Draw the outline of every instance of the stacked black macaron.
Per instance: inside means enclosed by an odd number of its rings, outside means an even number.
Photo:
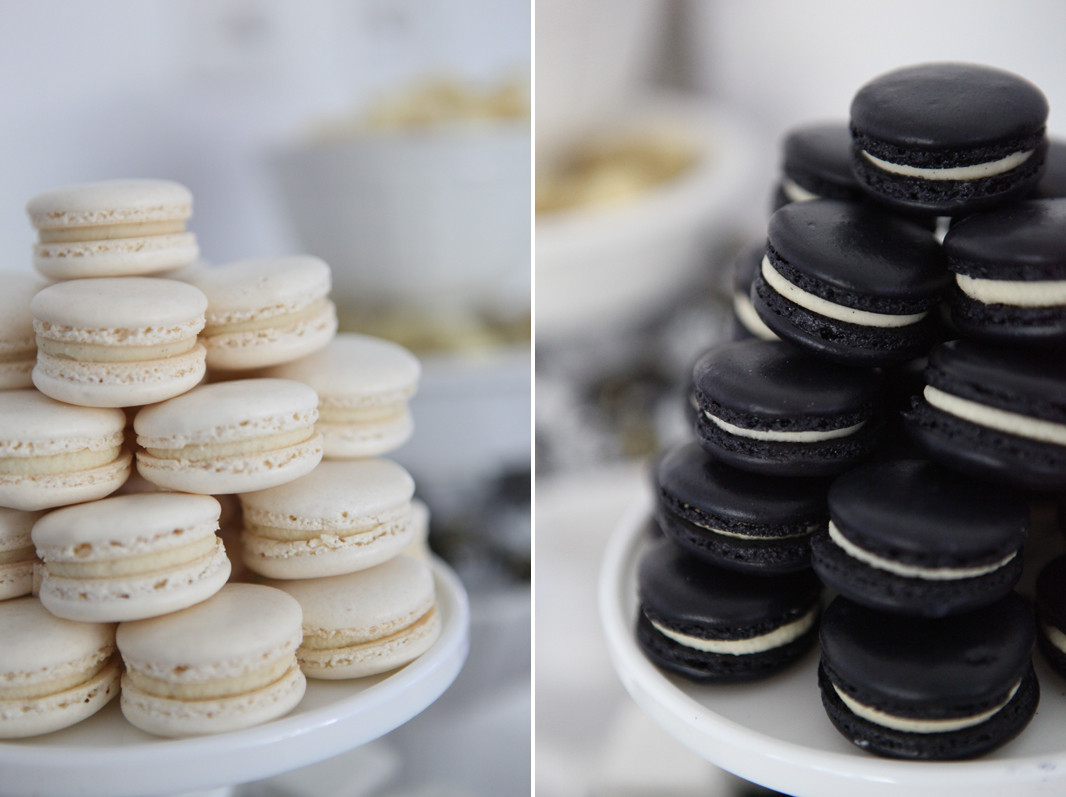
[[[1048,175],[1047,102],[1040,90],[1015,74],[984,66],[951,63],[910,66],[873,79],[854,95],[849,125],[817,124],[795,129],[785,140],[783,174],[764,245],[746,248],[737,260],[735,290],[750,286],[750,306],[737,299],[736,341],[708,350],[694,366],[691,398],[696,440],[661,457],[656,470],[658,525],[665,535],[641,567],[639,641],[651,660],[690,677],[714,681],[766,675],[802,655],[810,597],[795,577],[811,571],[836,594],[821,619],[819,677],[827,716],[844,736],[870,752],[893,757],[951,759],[978,756],[1020,733],[1035,712],[1040,690],[1031,662],[1037,634],[1032,603],[1014,591],[1024,570],[1042,566],[1024,554],[1033,497],[1066,490],[1066,267],[1066,203]],[[1043,589],[1044,634],[1040,643],[1057,667],[1066,660],[1066,592]],[[766,667],[729,666],[758,648],[775,663]],[[752,635],[759,644],[718,645],[730,617],[733,640]],[[789,655],[768,656],[768,641],[789,640]],[[736,584],[778,596],[756,601]]]

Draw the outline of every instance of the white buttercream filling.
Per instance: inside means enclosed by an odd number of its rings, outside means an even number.
[[[899,717],[862,704],[847,695],[833,683],[833,688],[849,710],[858,716],[871,722],[882,726],[905,732],[920,733],[939,733],[950,732],[977,725],[987,720],[1007,705],[1014,696],[1020,685],[1020,681],[1013,686],[1005,700],[987,711],[965,717],[945,719],[922,719]]]
[[[697,527],[714,533],[738,539],[755,541],[762,540],[780,540],[807,537],[814,533],[818,528],[818,524],[811,524],[803,531],[795,534],[767,536],[765,535],[750,535],[721,529],[709,526],[694,521],[690,521]]]
[[[804,188],[790,178],[784,177],[781,181],[781,188],[787,199],[792,202],[800,202],[818,199],[818,195]]]
[[[1043,632],[1047,640],[1058,650],[1066,654],[1066,634],[1058,628],[1054,626],[1042,621],[1041,626]]]
[[[1015,152],[1003,158],[984,163],[953,167],[939,168],[923,168],[902,164],[896,164],[880,159],[865,151],[862,152],[863,156],[881,170],[902,176],[928,180],[949,181],[959,181],[974,180],[1005,173],[1025,162],[1032,155],[1033,150]]]
[[[889,314],[872,312],[848,307],[832,302],[808,292],[790,282],[773,268],[768,258],[764,257],[762,264],[762,274],[764,279],[776,292],[796,305],[822,316],[857,325],[884,328],[893,328],[906,326],[919,322],[927,315],[927,311],[915,314]]]
[[[738,292],[734,296],[734,311],[743,326],[755,337],[766,340],[779,340],[778,336],[766,325],[758,315],[748,295]]]
[[[1066,281],[1020,281],[980,279],[957,273],[956,280],[959,287],[968,297],[985,304],[1000,304],[1024,307],[1047,307],[1066,304]]]
[[[975,577],[996,571],[1015,558],[1016,551],[1000,560],[988,565],[955,568],[947,567],[930,568],[901,563],[884,558],[865,550],[846,538],[830,519],[828,530],[830,539],[852,557],[872,567],[906,577],[942,581]]]
[[[752,637],[739,639],[709,639],[691,636],[666,628],[654,621],[650,621],[655,629],[667,637],[684,646],[704,652],[732,655],[750,655],[781,647],[799,638],[813,626],[817,617],[817,606],[798,619],[779,627],[768,633]]]
[[[924,398],[931,406],[944,412],[974,424],[1034,440],[1066,447],[1066,425],[1050,421],[1030,417],[1013,412],[992,407],[944,392],[932,386],[926,386],[923,392]]]
[[[733,435],[764,441],[800,443],[816,442],[848,436],[856,432],[864,425],[865,421],[846,427],[828,430],[812,430],[792,431],[762,430],[748,429],[731,424],[715,416],[708,412],[704,411],[704,416],[720,428]]]

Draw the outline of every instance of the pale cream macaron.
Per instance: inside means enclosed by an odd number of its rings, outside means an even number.
[[[42,513],[24,511],[0,507],[0,600],[5,600],[30,594],[33,590],[34,566],[38,562],[31,535],[33,525]]]
[[[262,575],[280,579],[301,579],[337,575],[372,567],[399,554],[413,538],[411,503],[414,491],[413,479],[402,466],[384,458],[347,461],[324,461],[307,476],[276,488],[240,494],[244,525],[242,537],[244,559],[249,568]]]
[[[196,261],[199,251],[194,234],[186,231],[186,222],[192,213],[192,195],[187,188],[175,182],[162,180],[113,180],[60,187],[43,193],[30,200],[26,208],[39,239],[34,248],[34,265],[39,272],[52,279],[61,280],[88,277],[143,275],[181,267]]]
[[[175,493],[142,493],[120,496],[58,509],[43,516],[34,526],[31,536],[42,565],[39,595],[43,604],[54,614],[67,619],[85,621],[121,621],[154,617],[202,602],[222,588],[230,573],[230,563],[217,532],[221,504],[210,496]]]
[[[168,489],[205,494],[229,494],[268,488],[297,479],[313,470],[322,458],[322,437],[313,429],[317,418],[317,396],[311,387],[292,380],[270,379],[249,379],[202,385],[181,396],[141,409],[133,421],[138,443],[137,470],[147,480]]]
[[[425,562],[402,555],[374,567],[347,575],[296,581],[272,581],[268,583],[296,598],[303,611],[303,641],[297,653],[300,666],[307,677],[323,679],[357,678],[389,671],[408,663],[427,651],[440,635],[441,627],[432,572]]]
[[[158,402],[184,393],[200,383],[205,373],[205,349],[197,340],[205,322],[206,298],[199,290],[183,282],[146,277],[74,280],[56,283],[40,291],[31,302],[37,346],[37,363],[32,373],[33,383],[46,395],[75,405],[107,407],[129,407]]]
[[[180,277],[204,292],[208,298],[207,323],[202,339],[207,349],[207,363],[210,368],[224,370],[249,370],[291,361],[303,357],[324,347],[336,333],[337,319],[334,305],[330,299],[331,273],[328,264],[310,255],[274,258],[246,260],[218,266],[191,270]]]
[[[204,603],[159,618],[122,623],[117,630],[117,644],[127,669],[122,678],[121,710],[128,720],[143,731],[162,736],[175,737],[217,733],[255,726],[288,713],[301,701],[307,684],[295,657],[302,638],[302,612],[296,600],[279,590],[261,585],[230,583]]]
[[[270,369],[268,375],[304,381],[315,389],[319,397],[319,419],[315,427],[323,434],[326,459],[362,458],[381,455],[401,447],[413,433],[413,423],[408,401],[416,392],[421,371],[420,361],[406,348],[385,339],[350,333],[340,333],[323,349],[305,358]]]
[[[119,409],[74,406],[54,400],[35,390],[0,391],[0,506],[24,510],[38,510],[102,498],[118,489],[130,474],[131,455],[123,446],[124,412]]]
[[[31,373],[36,361],[36,342],[30,305],[32,298],[48,283],[37,275],[23,272],[2,271],[0,275],[0,389],[11,389],[32,387]]]
[[[24,597],[0,603],[0,738],[8,739],[35,736],[71,726],[93,715],[119,693],[120,663],[115,651],[115,625],[110,623],[81,623],[58,618],[45,609],[37,598]]]

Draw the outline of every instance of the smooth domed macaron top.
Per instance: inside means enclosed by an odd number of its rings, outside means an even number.
[[[52,284],[35,295],[30,305],[33,315],[38,321],[59,326],[67,326],[90,330],[114,330],[120,328],[142,331],[148,328],[160,333],[170,326],[186,325],[197,320],[201,328],[208,302],[202,291],[186,283],[167,279],[144,277],[122,277],[71,280]],[[110,342],[121,346],[123,340]]]
[[[97,182],[59,187],[42,193],[31,199],[27,205],[27,211],[35,227],[41,229],[75,226],[89,226],[188,218],[192,211],[192,194],[186,187],[176,182],[164,180],[130,179]]]
[[[712,566],[682,551],[671,543],[663,541],[648,549],[641,559],[638,570],[638,590],[643,606],[674,628],[705,626],[721,628],[724,637],[727,633],[741,631],[746,627],[801,614],[811,608],[820,594],[821,584],[809,569],[778,576],[755,576]]]
[[[126,424],[126,414],[120,409],[75,406],[54,400],[34,389],[0,391],[0,456],[33,456],[35,447],[55,448],[64,447],[64,440],[74,444],[87,441],[102,441],[122,432]]]
[[[808,519],[825,519],[828,514],[826,503],[826,481],[818,479],[786,478],[766,476],[739,471],[716,460],[697,443],[690,443],[670,450],[658,463],[655,473],[656,483],[660,491],[673,501],[704,513],[727,518],[742,523],[762,524],[793,523]]]
[[[1040,617],[1061,629],[1066,630],[1066,555],[1059,555],[1044,565],[1039,574],[1036,585],[1036,601]]]
[[[270,585],[283,590],[298,600],[303,610],[304,628],[341,629],[371,629],[392,624],[415,613],[425,612],[435,599],[435,587],[432,572],[427,564],[409,556],[399,555],[379,565],[350,574],[302,580],[270,581]]]
[[[242,493],[240,497],[246,522],[284,528],[344,529],[358,525],[375,516],[409,504],[414,494],[414,480],[402,466],[385,458],[341,461],[323,461],[311,473],[285,484],[257,491]]]
[[[783,172],[797,181],[808,175],[833,186],[858,193],[859,188],[851,169],[851,135],[847,122],[840,121],[811,123],[796,127],[787,132],[783,145]]]
[[[259,315],[270,316],[279,314],[310,303],[327,295],[331,287],[331,274],[329,266],[319,258],[305,255],[272,258],[250,259],[196,270],[183,277],[204,292],[208,299],[208,324],[238,322]]]
[[[882,380],[875,371],[842,366],[814,357],[780,341],[747,340],[717,346],[699,359],[694,367],[693,380],[697,398],[702,403],[708,399],[738,413],[750,414],[766,420],[780,422],[774,427],[784,429],[786,424],[796,429],[811,428],[803,419],[826,419],[867,409],[880,395]]]
[[[115,639],[115,625],[111,623],[77,622],[56,617],[47,610],[36,597],[24,597],[0,602],[0,672],[11,673],[43,680],[49,677],[48,670],[81,662],[87,669],[96,660],[106,656],[109,648],[113,648]]]
[[[1001,699],[1029,668],[1035,639],[1035,623],[1029,603],[1015,592],[989,606],[947,618],[927,619],[891,614],[866,608],[838,596],[823,612],[820,631],[823,658],[843,686],[849,686],[865,695],[862,701],[875,708],[884,703],[898,710],[914,705],[915,715],[934,717],[930,712],[936,708],[965,715],[979,712],[983,701]]]
[[[931,462],[922,460],[898,460],[862,466],[837,478],[830,487],[828,497],[830,514],[834,524],[845,537],[865,549],[877,553],[889,552],[892,557],[902,562],[930,566],[977,565],[999,560],[1021,548],[1029,527],[1029,503],[1019,494],[965,477]]]
[[[116,640],[124,659],[131,662],[150,663],[157,668],[163,665],[194,667],[235,660],[251,659],[258,654],[270,654],[302,634],[302,612],[297,600],[279,590],[262,584],[229,583],[207,600],[188,608],[158,617],[120,623]]]
[[[41,277],[25,272],[3,271],[0,275],[0,353],[26,347],[32,347],[36,344],[33,328],[33,316],[30,310],[30,304],[35,295],[49,284]]]
[[[408,396],[415,392],[421,371],[420,361],[404,347],[391,341],[366,335],[341,332],[324,349],[294,362],[272,368],[267,372],[270,376],[299,380],[311,385],[323,401],[354,399],[382,394],[401,393]]]
[[[997,209],[977,212],[952,225],[944,238],[943,247],[953,271],[985,278],[1038,278],[1062,280],[1066,273],[1066,198],[1027,201]]]
[[[878,76],[860,88],[851,102],[851,123],[862,132],[882,141],[906,147],[930,150],[980,147],[988,144],[1003,143],[1041,131],[1046,121],[1049,109],[1046,97],[1038,87],[1019,75],[989,66],[947,62],[907,66]]]
[[[768,224],[768,245],[789,267],[814,280],[813,286],[797,282],[800,287],[832,301],[831,288],[837,288],[848,294],[887,300],[917,301],[930,306],[950,280],[945,257],[934,233],[914,223],[864,205],[834,200],[821,199],[786,205],[774,213]],[[855,304],[846,295],[835,300],[847,305]],[[889,306],[881,312],[895,312]],[[789,274],[784,275],[791,281],[796,282]]]

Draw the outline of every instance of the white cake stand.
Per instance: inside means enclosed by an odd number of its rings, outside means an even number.
[[[309,680],[305,697],[292,713],[270,723],[240,731],[204,737],[170,740],[143,733],[124,720],[116,699],[95,716],[71,728],[35,738],[0,743],[0,795],[26,795],[122,797],[168,794],[229,786],[263,778],[319,761],[370,742],[404,723],[435,701],[456,678],[465,660],[469,642],[469,608],[465,590],[453,571],[437,558],[432,563],[443,626],[441,636],[429,651],[407,666],[383,675],[347,681]]]
[[[818,655],[815,649],[791,669],[762,682],[740,685],[696,685],[658,670],[642,655],[635,641],[634,628],[638,609],[636,567],[642,552],[652,543],[645,530],[651,502],[649,498],[623,518],[605,550],[599,582],[599,607],[611,660],[627,691],[642,709],[676,739],[712,763],[747,780],[798,797],[875,797],[904,794],[908,797],[968,797],[1066,794],[1066,680],[1048,669],[1038,654],[1035,661],[1042,692],[1037,714],[1019,737],[983,758],[966,762],[910,762],[879,758],[850,744],[832,727],[821,705],[816,674]]]

